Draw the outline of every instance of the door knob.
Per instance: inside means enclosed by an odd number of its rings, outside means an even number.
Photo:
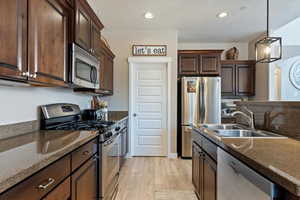
[[[132,115],[135,117],[138,115],[135,113]]]

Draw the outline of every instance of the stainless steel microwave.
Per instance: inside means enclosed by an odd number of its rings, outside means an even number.
[[[100,76],[100,61],[95,57],[90,54],[85,50],[81,48],[77,45],[76,44],[72,44],[72,70],[71,77],[72,87],[77,88],[86,88],[99,89],[100,85],[99,86]]]

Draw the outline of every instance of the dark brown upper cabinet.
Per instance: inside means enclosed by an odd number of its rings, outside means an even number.
[[[179,64],[178,73],[181,75],[191,75],[198,74],[200,73],[199,68],[199,58],[197,54],[193,55],[192,53],[191,55],[179,54]]]
[[[115,56],[112,52],[104,43],[105,42],[101,42],[102,50],[102,54],[101,61],[102,65],[100,71],[100,92],[107,95],[112,95],[113,93],[113,83],[114,77],[113,79],[114,67],[114,60]]]
[[[66,1],[60,0],[25,0],[21,1],[13,0],[0,1],[0,29],[6,31],[1,31],[0,36],[0,44],[1,48],[0,53],[0,77],[15,80],[28,81],[34,85],[59,86],[67,86],[66,82],[68,63],[69,22],[72,17],[72,10],[69,6]]]
[[[83,6],[83,2],[79,0],[76,0],[76,21],[75,28],[76,26],[75,39],[77,44],[88,51],[92,50],[91,49],[91,19],[86,8]]]
[[[59,0],[28,0],[28,7],[29,12],[28,23],[28,58],[29,80],[40,83],[44,83],[62,86],[66,86],[67,81],[68,55],[68,24],[71,17],[70,9]]]
[[[217,53],[215,54],[213,54],[201,55],[201,62],[200,75],[217,75],[217,77],[220,73],[220,66],[221,54]]]
[[[99,29],[99,27],[93,23],[92,22],[91,37],[91,46],[92,52],[100,61],[101,53],[102,49],[100,43],[101,45],[101,29]]]
[[[236,85],[235,82],[235,65],[233,64],[223,64],[221,68],[221,72],[222,82],[221,87],[222,95],[225,96],[235,96]]]
[[[178,75],[181,76],[219,76],[221,71],[220,68],[221,52],[222,54],[223,50],[182,50],[178,51]]]
[[[221,71],[222,71],[221,75],[222,79],[222,96],[234,97],[235,96],[254,96],[255,94],[255,61],[222,61],[222,67]]]
[[[84,49],[88,51],[92,54],[99,57],[100,55],[99,42],[101,39],[101,30],[102,30],[104,26],[103,25],[87,2],[86,0],[75,0],[75,42],[79,45]]]
[[[27,74],[27,0],[1,0],[0,3],[0,66],[0,77],[4,78],[26,80],[27,78],[26,74]]]

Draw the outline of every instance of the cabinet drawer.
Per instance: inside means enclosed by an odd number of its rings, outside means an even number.
[[[71,185],[71,178],[69,177],[61,184],[55,189],[46,196],[43,200],[68,200],[70,198],[71,192],[70,193]]]
[[[72,171],[74,171],[76,169],[91,157],[97,152],[97,141],[96,139],[84,145],[75,151],[71,154],[72,158]]]
[[[50,191],[57,185],[65,178],[70,174],[70,156],[67,156],[62,159],[58,161],[46,168],[31,177],[13,188],[1,196],[1,200],[39,200]]]
[[[217,161],[217,146],[213,143],[211,142],[207,139],[202,136],[202,147],[205,152],[212,158],[216,161]]]

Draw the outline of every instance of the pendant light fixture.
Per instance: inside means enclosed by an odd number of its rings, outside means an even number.
[[[270,13],[270,4],[269,0],[267,0],[267,36],[260,40],[256,42],[255,46],[256,56],[256,61],[260,63],[271,63],[281,59],[282,57],[282,38],[280,37],[270,37],[269,17]]]

